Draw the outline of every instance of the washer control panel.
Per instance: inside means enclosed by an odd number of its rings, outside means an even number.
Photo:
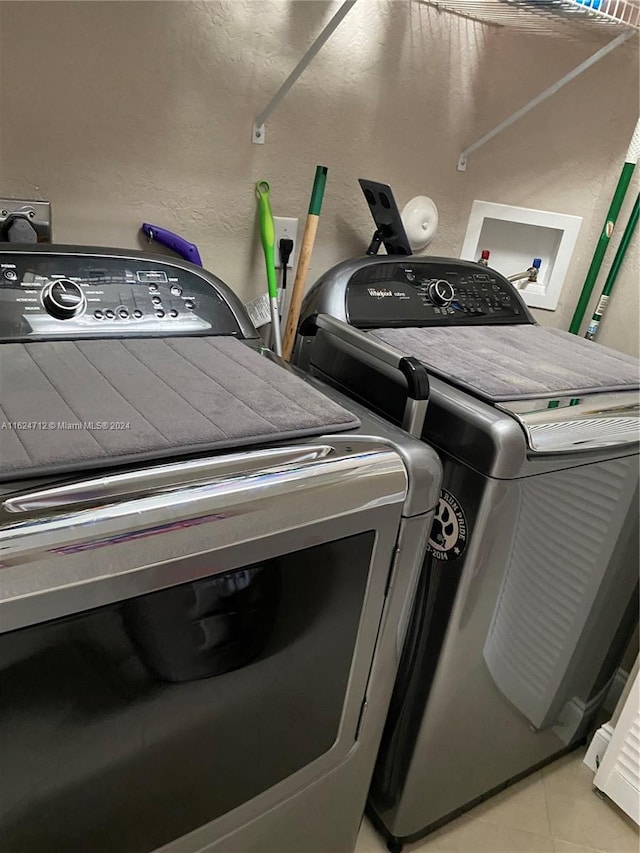
[[[496,271],[471,262],[425,258],[421,260],[373,263],[365,265],[351,276],[346,291],[346,310],[349,323],[360,328],[419,326],[513,324],[534,322],[515,287]]]
[[[181,263],[139,253],[126,256],[72,253],[51,247],[50,251],[0,251],[0,341],[65,338],[148,336],[190,334],[220,334],[242,336],[237,316],[224,296],[228,289],[210,274],[183,267]]]

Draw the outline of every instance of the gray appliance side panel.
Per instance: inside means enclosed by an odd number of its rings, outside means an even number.
[[[637,566],[628,564],[620,571],[620,560],[612,560],[620,523],[606,537],[599,559],[607,563],[607,581],[598,585],[598,564],[591,563],[594,578],[578,593],[577,620],[569,626],[545,695],[546,709],[537,708],[545,726],[536,729],[526,714],[527,706],[517,707],[515,691],[505,696],[507,685],[497,683],[485,659],[485,649],[494,625],[497,605],[503,600],[520,514],[530,505],[528,489],[549,478],[549,487],[561,489],[565,473],[515,481],[487,480],[466,555],[457,594],[427,702],[423,712],[403,787],[394,805],[372,804],[392,835],[408,837],[565,748],[581,726],[585,726],[595,709],[589,705],[590,691],[598,677],[609,646],[616,634],[637,578]],[[628,511],[634,495],[633,478],[637,478],[637,459],[615,460],[628,468],[617,488],[612,517],[637,525],[637,520]],[[584,555],[571,552],[581,531],[587,538],[594,519],[587,513],[576,516],[577,527],[561,546],[564,562],[575,571],[574,560]],[[590,639],[589,632],[606,595],[611,599],[605,617],[598,618],[599,644]],[[610,475],[609,464],[584,468],[593,477]],[[444,563],[433,568],[434,573],[454,570],[454,564]],[[530,617],[526,604],[515,617],[525,621]],[[532,641],[546,642],[541,623],[538,637],[532,630]],[[572,506],[576,496],[570,489],[565,497]],[[576,702],[583,713],[575,715]]]
[[[633,588],[633,578],[620,566],[611,590],[611,560],[614,549],[623,531],[638,484],[637,459],[625,458],[528,479],[522,483],[515,537],[483,652],[484,659],[497,685],[537,730],[556,723],[562,708],[572,694],[571,684],[575,662],[582,660],[595,661],[602,652],[603,638],[611,635],[611,628],[596,636],[590,628],[591,619],[604,594],[610,601],[627,603]],[[571,742],[576,730],[567,723],[566,741]]]
[[[434,513],[424,515],[402,520],[398,542],[400,547],[391,576],[366,693],[366,706],[361,719],[357,739],[343,761],[320,774],[315,766],[306,767],[292,777],[225,816],[166,846],[159,853],[307,853],[351,853],[355,846],[368,789],[397,669],[406,623],[406,611],[410,607],[422,564],[422,558]]]

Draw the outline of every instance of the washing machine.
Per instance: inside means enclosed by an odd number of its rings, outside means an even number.
[[[311,290],[303,306],[295,359],[307,370],[436,447],[444,467],[443,487],[369,797],[369,814],[396,851],[579,743],[594,725],[626,641],[637,619],[638,547],[638,363],[633,359],[561,331],[537,326],[517,289],[497,272],[478,264],[448,258],[355,258],[328,271]],[[413,370],[402,375],[395,367],[401,354],[412,360]]]
[[[441,464],[432,449],[315,380],[307,380],[266,350],[234,294],[218,278],[185,262],[141,253],[77,247],[3,245],[0,249],[0,843],[3,853],[126,853],[219,851],[225,853],[350,853],[356,840],[440,486]]]

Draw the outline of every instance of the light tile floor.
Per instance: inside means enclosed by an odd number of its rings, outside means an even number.
[[[593,790],[593,772],[583,764],[583,749],[564,757],[483,803],[461,817],[414,844],[404,847],[404,853],[638,853],[640,847],[638,827],[610,802],[602,800]],[[366,819],[360,833],[355,853],[384,853],[388,848]]]

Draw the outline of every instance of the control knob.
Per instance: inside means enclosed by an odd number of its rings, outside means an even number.
[[[451,303],[455,296],[454,288],[452,286],[448,281],[441,279],[430,284],[428,290],[428,294],[433,304],[439,306],[447,306]]]
[[[81,313],[86,308],[86,300],[84,292],[79,285],[69,279],[56,279],[45,286],[42,292],[42,302],[45,309],[51,316],[61,320],[70,319]]]

